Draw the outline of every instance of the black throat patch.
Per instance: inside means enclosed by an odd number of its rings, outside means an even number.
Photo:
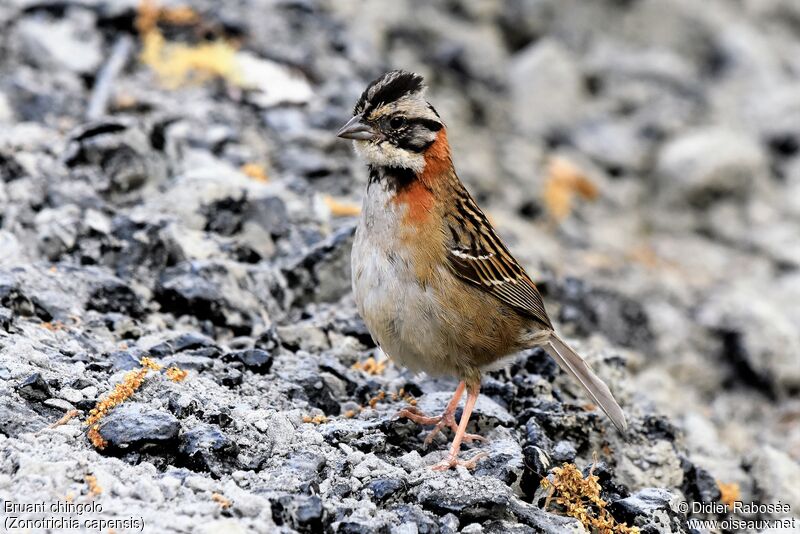
[[[398,167],[382,166],[369,165],[369,178],[368,187],[376,184],[383,183],[388,188],[397,193],[409,187],[417,178],[416,174],[411,169]]]

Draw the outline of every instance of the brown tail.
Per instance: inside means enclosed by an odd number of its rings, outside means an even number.
[[[624,433],[628,429],[624,413],[612,395],[608,387],[592,370],[585,360],[553,332],[544,348],[559,365],[565,371],[578,381],[597,405],[603,410],[620,432]]]

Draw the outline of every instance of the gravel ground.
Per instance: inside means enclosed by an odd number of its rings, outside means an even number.
[[[569,462],[597,477],[609,516],[650,533],[689,532],[684,504],[736,500],[788,504],[789,510],[738,517],[800,519],[800,54],[800,5],[795,0],[725,1],[572,0],[408,2],[279,0],[196,1],[162,10],[129,0],[7,0],[0,4],[0,492],[8,517],[138,521],[134,524],[79,525],[87,531],[206,532],[478,533],[585,532],[541,483],[558,481],[557,467]],[[473,471],[430,472],[446,451],[449,432],[424,448],[424,430],[392,416],[409,401],[432,413],[444,406],[454,382],[414,375],[383,360],[358,316],[348,287],[351,236],[366,174],[348,144],[334,137],[366,82],[390,68],[408,68],[427,76],[431,99],[446,122],[459,173],[538,284],[559,327],[610,385],[629,417],[631,430],[624,439],[542,352],[524,352],[509,368],[488,374],[471,428],[491,439],[465,448],[490,453]],[[141,387],[89,427],[85,425],[96,402],[138,377]],[[8,512],[9,502],[99,506],[82,514]],[[145,356],[162,370],[138,371]],[[713,511],[688,517],[724,518]]]

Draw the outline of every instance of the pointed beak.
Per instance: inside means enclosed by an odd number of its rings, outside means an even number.
[[[356,115],[349,120],[336,134],[339,138],[358,140],[373,140],[378,138],[380,134],[370,126],[362,122],[363,118],[361,115]]]

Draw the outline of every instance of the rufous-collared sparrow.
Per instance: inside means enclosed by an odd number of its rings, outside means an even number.
[[[482,370],[523,349],[541,345],[567,373],[579,381],[592,399],[622,432],[626,429],[625,417],[606,384],[597,377],[586,362],[556,334],[537,287],[509,251],[455,173],[444,122],[424,96],[426,87],[420,75],[399,70],[386,73],[368,85],[356,104],[353,116],[336,135],[354,141],[355,151],[368,164],[369,178],[352,251],[352,284],[357,307],[369,331],[385,353],[402,366],[436,375],[452,375],[461,380],[443,415],[431,418],[411,408],[399,414],[419,423],[436,425],[426,441],[446,425],[456,431],[448,458],[434,467],[442,470],[458,465],[474,466],[480,454],[467,462],[457,459],[462,441],[481,438],[465,431],[479,393]],[[465,389],[469,394],[458,426],[454,414]]]

